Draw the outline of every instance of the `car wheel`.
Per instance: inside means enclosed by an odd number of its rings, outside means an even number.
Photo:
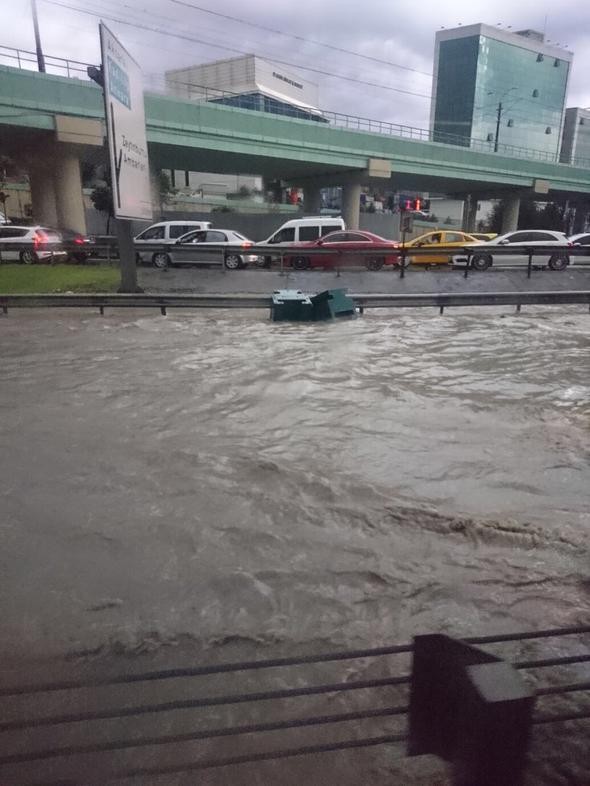
[[[375,271],[380,270],[383,266],[384,262],[382,258],[371,258],[366,261],[366,265],[367,269],[371,271]]]
[[[20,252],[20,261],[24,264],[30,265],[35,263],[37,260],[35,253],[30,250],[26,249]]]
[[[163,252],[158,252],[153,255],[152,260],[155,267],[159,269],[166,269],[170,262],[170,258],[168,254]]]
[[[232,270],[236,270],[242,267],[242,261],[240,256],[236,254],[231,254],[224,257],[224,264],[227,269]]]
[[[489,268],[492,264],[492,257],[488,254],[477,254],[473,256],[471,263],[471,267],[476,270],[480,271],[484,271]]]
[[[295,257],[292,262],[292,268],[299,270],[305,270],[309,268],[309,262],[308,258],[302,257]]]
[[[549,266],[551,270],[558,271],[562,271],[568,266],[570,261],[568,255],[564,254],[553,254],[549,260]]]

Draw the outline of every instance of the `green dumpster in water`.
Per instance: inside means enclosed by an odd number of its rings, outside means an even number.
[[[277,290],[272,294],[271,317],[272,321],[314,321],[314,307],[309,296],[298,290]]]
[[[332,289],[310,296],[299,290],[276,290],[272,296],[271,317],[272,321],[321,321],[346,316],[350,317],[356,314],[354,302],[347,294],[345,289]]]
[[[354,301],[346,294],[346,290],[342,289],[330,289],[311,297],[314,309],[314,320],[322,320],[355,315],[355,308]]]

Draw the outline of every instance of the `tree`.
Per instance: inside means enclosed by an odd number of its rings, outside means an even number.
[[[164,206],[171,196],[172,196],[178,192],[172,185],[170,177],[167,172],[160,170],[158,174],[158,185],[160,214],[162,214]]]
[[[103,185],[95,187],[90,196],[93,205],[95,209],[106,214],[106,234],[109,235],[110,221],[114,214],[113,209],[113,200],[112,189],[110,183],[106,183]]]

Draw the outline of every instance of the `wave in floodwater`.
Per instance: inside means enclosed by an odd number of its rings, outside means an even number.
[[[574,309],[546,309],[515,315],[478,309],[436,318],[421,312],[376,313],[355,320],[322,324],[273,324],[250,314],[190,313],[161,317],[118,314],[104,318],[68,314],[22,315],[4,323],[2,407],[5,440],[12,445],[1,457],[10,521],[24,550],[43,543],[56,558],[73,559],[78,549],[89,570],[70,616],[57,613],[64,582],[57,577],[56,624],[69,644],[128,636],[132,646],[147,626],[165,639],[185,632],[203,639],[237,635],[291,639],[408,637],[417,629],[455,628],[460,632],[572,621],[587,610],[587,533],[590,522],[590,377],[588,316]],[[115,598],[108,624],[85,625],[85,612],[104,599]]]

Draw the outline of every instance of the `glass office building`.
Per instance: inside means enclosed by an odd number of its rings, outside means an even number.
[[[561,151],[561,162],[590,169],[590,109],[584,109],[576,107],[566,109],[564,130]]]
[[[539,153],[555,160],[559,157],[568,82],[573,54],[545,42],[543,34],[528,29],[515,33],[486,25],[478,24],[437,32],[435,43],[435,65],[431,111],[431,128],[435,140],[484,149],[510,152],[511,147]]]

